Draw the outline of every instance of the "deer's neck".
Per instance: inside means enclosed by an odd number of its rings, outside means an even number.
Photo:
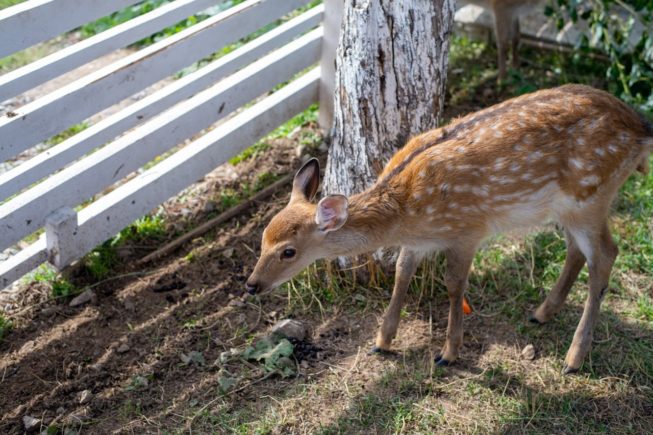
[[[372,188],[366,191],[349,197],[348,219],[342,228],[327,235],[326,245],[329,246],[329,256],[356,255],[373,251],[382,247],[394,245],[396,241],[394,235],[400,207],[398,200],[389,191]]]

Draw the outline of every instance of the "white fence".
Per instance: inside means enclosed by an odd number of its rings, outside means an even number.
[[[34,156],[0,176],[0,253],[44,227],[46,231],[34,242],[0,264],[0,290],[47,260],[61,269],[235,155],[314,102],[321,101],[320,122],[325,126],[330,124],[333,93],[333,64],[341,11],[339,0],[329,0],[300,14],[216,60],[98,122],[70,138]],[[0,161],[8,160],[37,144],[231,44],[307,4],[309,0],[248,0],[101,68],[0,117]],[[221,1],[215,0],[176,0],[0,77],[0,102],[72,70],[96,58],[148,36]],[[31,0],[0,11],[0,58],[137,2],[132,0]],[[161,162],[76,212],[74,208],[238,109],[242,110],[214,129],[176,151]],[[287,84],[264,98],[260,97],[285,81]],[[241,106],[256,101],[244,110]]]

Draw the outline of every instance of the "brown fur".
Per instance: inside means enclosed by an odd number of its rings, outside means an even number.
[[[455,361],[462,343],[462,300],[472,259],[481,241],[489,235],[522,227],[527,228],[552,218],[566,228],[568,256],[558,283],[534,314],[535,321],[545,322],[559,311],[582,266],[587,262],[590,274],[590,291],[585,309],[565,362],[568,371],[577,370],[589,350],[593,329],[617,249],[608,231],[607,222],[610,203],[627,177],[646,162],[653,146],[650,126],[631,108],[607,93],[581,85],[568,85],[521,96],[456,120],[446,127],[415,137],[391,159],[375,184],[369,189],[348,199],[338,196],[325,197],[317,206],[310,202],[311,194],[301,195],[302,189],[313,193],[319,171],[309,162],[298,174],[291,201],[270,223],[264,234],[261,258],[248,283],[258,288],[266,288],[284,281],[318,258],[364,253],[385,246],[401,246],[392,299],[376,340],[377,348],[387,349],[396,333],[405,291],[420,258],[426,253],[438,250],[443,251],[447,260],[446,283],[451,304],[446,342],[439,361],[444,364]],[[297,250],[297,256],[291,260],[278,258],[289,245]]]

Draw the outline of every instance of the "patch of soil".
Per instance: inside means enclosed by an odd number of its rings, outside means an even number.
[[[30,416],[40,420],[41,430],[48,425],[76,429],[89,425],[97,433],[139,426],[131,423],[140,416],[172,412],[176,402],[194,394],[193,390],[208,392],[202,385],[207,382],[215,387],[216,368],[211,364],[227,349],[241,345],[253,334],[264,333],[268,325],[266,312],[283,312],[284,301],[274,294],[253,300],[246,295],[243,284],[255,262],[262,230],[269,217],[285,205],[289,188],[248,212],[194,240],[172,255],[146,266],[137,264],[140,258],[189,228],[195,227],[218,212],[205,205],[210,202],[220,204],[220,194],[226,189],[239,190],[244,182],[253,185],[261,173],[281,175],[295,170],[300,163],[292,139],[274,140],[271,151],[233,167],[217,171],[163,206],[169,230],[167,240],[149,241],[122,247],[120,263],[106,281],[94,282],[82,266],[70,270],[70,279],[78,288],[92,284],[99,298],[96,303],[73,308],[64,300],[54,304],[43,284],[35,283],[21,290],[23,303],[10,313],[15,328],[0,345],[0,433],[23,433],[23,417]],[[323,347],[307,342],[296,342],[296,356],[299,361],[315,359]],[[179,356],[193,351],[201,353],[207,365],[183,364]],[[85,392],[83,404],[79,399],[85,390],[91,391],[91,400]]]

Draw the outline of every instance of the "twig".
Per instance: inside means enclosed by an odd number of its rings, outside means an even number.
[[[247,200],[199,226],[191,231],[177,238],[140,260],[138,264],[144,264],[168,254],[172,252],[187,242],[203,234],[212,228],[240,214],[252,206],[257,202],[271,195],[294,178],[292,173],[285,176],[268,187],[262,190]]]

